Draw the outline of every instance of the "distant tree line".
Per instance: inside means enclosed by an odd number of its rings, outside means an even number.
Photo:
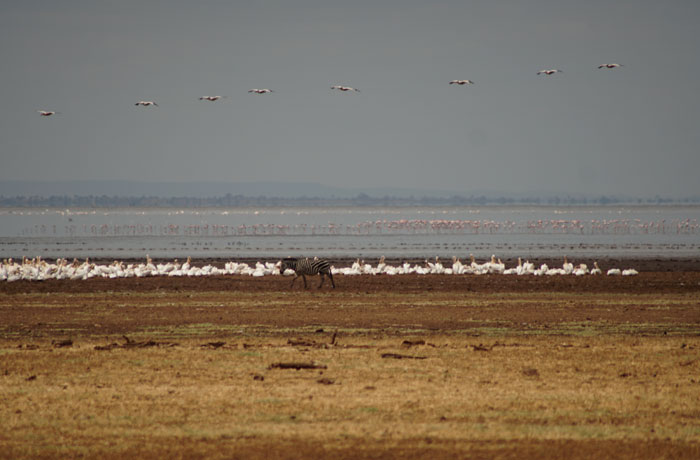
[[[700,203],[700,197],[692,197],[680,199],[665,198],[658,196],[651,198],[626,198],[602,195],[596,198],[567,196],[557,197],[526,197],[522,198],[504,197],[489,197],[482,195],[439,197],[394,197],[390,196],[374,197],[361,193],[356,196],[347,198],[331,197],[276,197],[235,195],[229,194],[217,197],[199,197],[111,196],[104,195],[70,196],[66,195],[38,196],[0,196],[0,207],[37,207],[60,208],[64,207],[97,208],[138,207],[194,208],[209,207],[312,207],[339,206],[354,206],[375,207],[390,206],[399,207],[424,206],[512,205],[603,205],[626,204],[691,204]]]

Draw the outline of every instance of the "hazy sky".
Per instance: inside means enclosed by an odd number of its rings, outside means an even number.
[[[0,155],[0,180],[259,181],[317,182],[347,187],[397,186],[467,192],[474,190],[680,196],[700,195],[700,1],[640,0],[332,1],[79,1],[25,0],[0,2]],[[361,93],[339,93],[329,88],[336,83],[360,88]],[[613,61],[625,65],[617,70],[598,70],[597,65]],[[135,107],[135,101],[156,100],[160,108]],[[563,69],[561,75],[537,76],[539,69]],[[227,99],[214,103],[197,99],[209,95],[226,95]],[[472,79],[474,86],[448,85],[451,79]],[[272,88],[274,94],[248,94],[250,88]],[[38,109],[61,111],[54,117],[39,117]]]

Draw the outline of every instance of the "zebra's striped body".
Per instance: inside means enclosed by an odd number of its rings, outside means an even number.
[[[328,276],[332,284],[333,288],[335,288],[333,277],[331,271],[329,261],[322,259],[317,259],[311,260],[307,258],[284,258],[280,270],[283,274],[285,270],[290,269],[295,272],[295,276],[292,281],[290,287],[292,287],[296,279],[301,276],[304,282],[304,288],[307,288],[306,275],[314,275],[319,274],[321,278],[319,289],[323,286],[325,280],[325,276]]]

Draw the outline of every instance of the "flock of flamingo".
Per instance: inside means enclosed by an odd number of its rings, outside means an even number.
[[[20,263],[9,258],[0,262],[0,281],[11,282],[23,280],[35,282],[49,280],[86,280],[92,278],[125,278],[162,276],[177,277],[190,277],[236,275],[257,277],[279,275],[289,276],[295,274],[290,270],[280,273],[281,262],[257,262],[252,266],[242,262],[226,262],[222,269],[208,264],[200,267],[195,266],[189,257],[183,264],[176,259],[172,262],[154,263],[148,255],[144,263],[126,263],[122,261],[115,261],[110,264],[96,264],[87,259],[82,262],[76,259],[71,262],[66,259],[58,259],[52,263],[37,257],[32,259],[24,258]],[[539,266],[519,258],[517,266],[509,268],[493,255],[489,261],[480,264],[472,254],[468,263],[463,263],[455,255],[450,263],[443,264],[437,256],[434,260],[425,260],[423,264],[412,264],[405,262],[399,266],[386,263],[383,256],[376,265],[357,260],[349,267],[332,267],[332,273],[349,276],[358,275],[384,275],[388,276],[413,274],[420,275],[488,275],[579,276],[604,274],[595,261],[592,269],[583,263],[575,265],[565,258],[561,267],[550,267],[545,264]],[[634,269],[611,268],[604,273],[610,276],[630,276],[637,275],[638,271]]]
[[[345,92],[360,92],[358,88],[342,85],[332,85],[330,89]],[[133,105],[145,107],[160,107],[155,101],[149,100],[140,100]],[[455,84],[460,86],[469,85],[473,85],[474,81],[467,79],[456,79],[449,82],[450,86]],[[537,75],[541,75],[550,76],[559,73],[564,73],[559,69],[544,69],[537,72]],[[269,94],[276,91],[266,88],[254,88],[248,90],[248,93],[259,94]],[[227,96],[205,96],[199,97],[199,100],[214,102],[227,98]],[[622,64],[615,63],[600,64],[597,69],[613,69],[623,67]],[[49,117],[62,112],[48,110],[38,110],[37,112],[43,117]]]
[[[426,219],[368,220],[350,224],[331,222],[324,224],[305,223],[291,224],[261,223],[232,225],[211,223],[186,225],[141,223],[88,225],[36,225],[22,229],[21,234],[35,236],[59,235],[82,236],[254,236],[355,235],[387,235],[474,234],[544,234],[611,235],[655,234],[700,234],[700,223],[697,219],[647,220],[622,218],[618,219],[592,219],[588,221],[577,219],[543,219],[522,221],[481,219]]]

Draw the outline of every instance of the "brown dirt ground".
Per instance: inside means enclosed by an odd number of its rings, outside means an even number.
[[[71,328],[80,324],[82,334],[103,334],[122,333],[138,327],[208,323],[223,325],[265,325],[282,329],[316,324],[344,328],[377,328],[404,325],[432,330],[452,330],[497,321],[513,328],[544,327],[549,324],[589,321],[607,321],[612,324],[629,323],[657,323],[700,324],[700,311],[687,305],[678,305],[670,318],[668,311],[650,303],[648,296],[673,296],[700,303],[700,272],[658,272],[629,277],[587,276],[549,277],[488,275],[476,276],[405,275],[401,276],[336,276],[336,290],[327,285],[318,291],[318,278],[309,279],[309,289],[304,290],[300,279],[290,290],[290,278],[272,277],[223,276],[196,278],[93,279],[82,281],[17,282],[0,284],[3,307],[0,311],[0,321],[9,333],[14,328],[48,329],[73,317]],[[89,313],[96,302],[108,308],[93,326]],[[588,298],[593,294],[606,300]],[[210,310],[196,307],[216,306]],[[59,299],[54,306],[52,297]],[[67,298],[57,294],[71,294]]]
[[[290,278],[236,276],[1,283],[0,291],[0,416],[5,427],[0,434],[0,458],[128,458],[523,458],[700,458],[700,270],[643,272],[635,277],[395,276],[336,276],[337,289],[315,289],[319,279],[310,280],[311,289],[289,288]],[[325,363],[329,368],[318,371],[272,370],[271,363],[291,361]],[[124,335],[145,346],[97,352],[95,346],[125,345]],[[426,357],[422,360],[381,358],[384,353]],[[226,343],[215,350],[208,345],[215,340]],[[403,345],[404,340],[425,341],[417,345]],[[57,348],[67,338],[74,344]]]

